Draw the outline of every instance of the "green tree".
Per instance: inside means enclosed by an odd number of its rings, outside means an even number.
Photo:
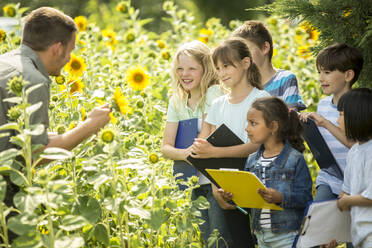
[[[320,30],[319,44],[313,47],[315,54],[321,49],[333,43],[346,43],[350,45],[358,47],[362,51],[364,58],[364,67],[358,81],[358,86],[372,86],[372,0],[361,0],[357,1],[351,0],[277,0],[271,4],[260,8],[259,9],[279,14],[281,16],[290,18],[297,21],[308,21],[316,29]]]

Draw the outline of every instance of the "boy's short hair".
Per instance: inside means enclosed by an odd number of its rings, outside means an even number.
[[[33,11],[26,17],[23,32],[22,43],[30,47],[36,51],[43,51],[47,49],[50,45],[60,42],[65,46],[71,40],[72,34],[78,30],[78,29],[73,19],[60,11],[56,9],[48,7],[42,7]]]
[[[329,46],[320,51],[316,59],[316,67],[319,69],[332,71],[337,70],[343,72],[345,72],[350,69],[354,71],[354,78],[350,82],[350,87],[356,82],[363,67],[363,56],[359,49],[350,46],[346,44],[335,44],[330,46]]]
[[[245,21],[242,25],[235,30],[234,30],[232,34],[233,36],[237,36],[250,41],[254,43],[261,49],[265,42],[268,42],[270,45],[270,50],[268,56],[270,61],[271,61],[273,54],[273,44],[272,37],[269,31],[262,22],[258,21]]]
[[[346,137],[351,140],[365,142],[372,139],[372,89],[366,88],[357,88],[349,91],[344,94],[340,99],[337,106],[337,110],[344,113],[344,120]]]

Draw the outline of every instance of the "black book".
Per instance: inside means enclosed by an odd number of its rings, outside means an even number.
[[[343,180],[343,172],[333,155],[315,123],[312,119],[308,118],[306,122],[301,122],[304,130],[304,138],[307,143],[309,148],[318,164],[319,167],[326,172],[342,180]]]
[[[187,159],[190,163],[204,175],[212,182],[217,185],[219,185],[213,179],[204,169],[218,169],[222,168],[243,170],[247,158],[212,158],[202,159],[194,158],[188,155]],[[217,147],[225,147],[239,145],[244,144],[244,142],[224,124],[220,125],[207,139],[208,142]]]

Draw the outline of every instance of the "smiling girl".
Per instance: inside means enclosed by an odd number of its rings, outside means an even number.
[[[175,143],[178,127],[180,121],[195,118],[199,118],[199,132],[201,126],[202,120],[205,116],[213,100],[223,94],[219,81],[218,76],[214,68],[210,50],[205,44],[199,41],[193,41],[184,44],[178,49],[175,55],[173,63],[173,94],[169,102],[166,125],[164,131],[163,144],[161,150],[165,157],[175,160],[186,160],[187,156],[191,154],[191,147],[180,149],[175,147]],[[193,199],[197,199],[200,196],[204,196],[209,202],[210,208],[206,210],[202,210],[202,218],[204,222],[200,227],[202,236],[205,242],[213,231],[216,228],[225,240],[229,243],[229,235],[226,230],[221,208],[213,197],[211,185],[208,179],[201,174],[197,172],[199,180],[200,187],[193,191]],[[223,247],[222,242],[218,247]]]

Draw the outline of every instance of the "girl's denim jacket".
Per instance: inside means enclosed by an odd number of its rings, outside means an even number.
[[[275,160],[265,168],[265,172],[266,188],[273,188],[281,192],[282,196],[282,203],[278,204],[284,209],[283,211],[271,210],[271,231],[274,233],[297,231],[300,227],[303,217],[305,208],[307,203],[312,200],[312,181],[308,167],[302,154],[293,148],[291,146],[287,141],[284,148]],[[263,151],[263,147],[262,145],[256,153],[251,154],[248,158],[245,166],[245,170],[255,173],[258,178],[262,179],[263,168],[260,161],[260,158]],[[259,221],[260,219],[261,209],[252,209],[252,226],[253,230],[260,230],[261,228]]]

